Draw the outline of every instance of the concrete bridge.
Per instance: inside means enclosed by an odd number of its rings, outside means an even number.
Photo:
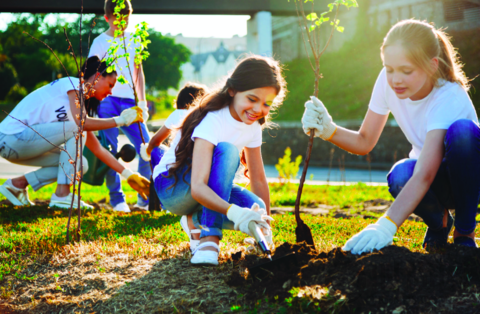
[[[247,21],[247,49],[253,53],[265,55],[272,55],[272,15],[296,15],[295,4],[294,0],[180,0],[133,0],[134,13],[147,14],[217,14],[250,15],[251,19]],[[10,1],[0,1],[0,12],[19,12],[42,13],[80,13],[81,1],[63,0],[18,0]],[[100,0],[83,0],[83,12],[88,13],[103,14],[103,7],[104,1]],[[317,0],[315,3],[315,11],[326,11],[328,1],[324,0]]]

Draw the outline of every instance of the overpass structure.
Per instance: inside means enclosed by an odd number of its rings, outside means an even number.
[[[247,22],[247,50],[253,53],[265,55],[272,55],[272,15],[296,15],[295,0],[174,0],[133,0],[134,13],[147,14],[214,14],[249,15],[252,17]],[[0,12],[59,13],[80,13],[82,0],[20,0],[8,1],[0,1]],[[88,13],[103,14],[103,0],[83,0],[83,12]],[[316,0],[314,9],[321,12],[326,10],[327,0]]]

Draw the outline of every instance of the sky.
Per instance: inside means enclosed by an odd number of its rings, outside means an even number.
[[[249,15],[171,15],[133,14],[130,19],[129,28],[133,27],[140,22],[145,21],[149,24],[149,27],[164,34],[169,34],[174,35],[181,34],[185,37],[208,37],[229,38],[234,35],[245,36],[247,32],[247,27],[246,23],[249,18]],[[0,30],[5,30],[7,26],[15,17],[9,13],[0,13]],[[46,20],[54,23],[58,15],[68,21],[75,20],[77,14],[48,14]]]

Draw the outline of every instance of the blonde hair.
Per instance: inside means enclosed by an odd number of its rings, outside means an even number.
[[[441,29],[437,29],[431,24],[426,22],[413,19],[399,21],[391,28],[384,39],[381,49],[381,55],[383,60],[385,48],[398,43],[406,50],[408,59],[427,73],[435,86],[439,87],[439,78],[451,82],[459,83],[467,92],[470,86],[469,81],[463,70],[463,65],[459,60],[459,56],[457,51],[453,46],[448,35]],[[437,70],[432,69],[430,62],[433,58],[437,58],[439,62]]]

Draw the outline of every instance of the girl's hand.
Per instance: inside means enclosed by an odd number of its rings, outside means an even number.
[[[346,243],[342,248],[342,250],[347,251],[351,251],[352,254],[361,254],[367,252],[371,252],[375,249],[379,250],[392,243],[393,241],[393,237],[397,230],[396,224],[392,222],[389,218],[385,217],[381,217],[376,223],[368,226],[363,230],[359,233],[354,236],[349,240]]]
[[[150,161],[151,159],[151,151],[149,154],[148,150],[149,144],[147,143],[142,143],[141,146],[140,151],[140,155],[144,161]]]
[[[116,122],[117,126],[128,126],[136,122],[144,122],[142,114],[143,110],[139,107],[134,107],[127,109],[123,110],[120,116],[114,118],[115,122]]]
[[[251,221],[255,221],[262,230],[267,230],[271,233],[271,229],[267,221],[274,219],[266,214],[266,210],[259,208],[259,205],[255,203],[251,208],[243,208],[233,204],[228,208],[227,213],[227,218],[233,222],[234,222],[234,229],[242,232],[251,236],[255,236],[249,231],[248,225]]]
[[[311,100],[305,103],[305,109],[304,114],[302,118],[303,129],[306,134],[310,136],[310,130],[315,130],[315,136],[328,141],[334,135],[337,128],[336,124],[333,121],[326,108],[320,100],[314,96],[311,96]]]

